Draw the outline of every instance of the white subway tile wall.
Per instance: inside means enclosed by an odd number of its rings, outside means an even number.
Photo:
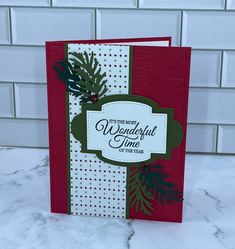
[[[27,118],[41,118],[46,119],[47,117],[47,102],[46,85],[44,84],[35,84],[37,85],[29,84],[24,84],[19,83],[15,84],[15,93],[16,113],[16,117]]]
[[[136,8],[137,6],[137,0],[52,0],[53,4],[53,6],[63,6],[68,7],[66,6],[75,7],[88,7],[95,8],[99,7],[110,8]]]
[[[97,38],[116,38],[133,37],[166,36],[172,36],[173,40],[173,45],[179,45],[180,23],[181,16],[179,11],[155,11],[149,10],[97,10]]]
[[[235,49],[235,41],[234,43],[235,35],[235,30],[234,26],[235,22],[235,13],[230,11],[184,11],[183,15],[182,38],[182,45],[187,46],[191,46],[195,48],[220,49]]]
[[[222,0],[139,0],[140,4],[139,6],[142,8],[166,8],[173,9],[171,8],[196,9],[224,9],[224,1]]]
[[[13,88],[13,84],[9,83],[1,83],[0,86],[0,116],[3,117],[14,117],[14,111]]]
[[[20,119],[0,119],[1,141],[1,145],[8,146],[16,146],[37,147],[48,147],[48,125],[46,120],[40,120]]]
[[[188,125],[187,142],[187,151],[200,152],[216,152],[216,142],[217,126],[215,125],[198,125],[190,124]]]
[[[192,65],[191,69],[187,140],[187,151],[198,153],[224,153],[235,154],[235,41],[235,0],[105,0],[0,0],[0,145],[7,146],[48,147],[47,108],[45,58],[45,50],[44,45],[46,40],[87,39],[133,37],[168,36],[173,37],[173,45],[184,46],[192,46]]]
[[[235,0],[227,0],[227,9],[235,9]]]
[[[9,44],[10,42],[10,24],[9,13],[9,9],[7,8],[0,8],[0,44]]]
[[[235,89],[201,89],[195,88],[190,90],[189,101],[188,121],[194,123],[208,123],[219,124],[223,123],[230,124],[235,124]]]
[[[234,153],[235,143],[235,139],[233,139],[235,135],[235,128],[234,126],[226,125],[222,125],[220,126],[219,127],[218,145],[218,152],[225,153]]]
[[[44,45],[46,40],[60,40],[85,39],[90,39],[94,38],[94,10],[80,9],[81,10],[72,9],[34,8],[12,8],[11,14],[12,22],[12,34],[13,44],[41,45]],[[30,29],[30,32],[25,31]]]
[[[15,82],[41,82],[46,83],[45,51],[44,47],[40,47],[14,46],[0,46],[0,81]]]
[[[222,86],[225,87],[235,87],[235,51],[226,51],[224,52],[223,65],[223,71]]]
[[[50,1],[52,0],[1,0],[0,3],[0,5],[7,6],[50,6]]]
[[[197,51],[192,51],[191,64],[191,73],[190,84],[191,86],[206,87],[218,87],[220,84],[220,79],[221,57],[221,51],[209,51],[199,50]]]

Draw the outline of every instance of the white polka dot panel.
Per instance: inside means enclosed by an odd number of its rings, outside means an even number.
[[[71,214],[77,215],[110,217],[121,218],[126,218],[126,184],[127,172],[126,167],[118,166],[106,163],[97,158],[96,154],[85,153],[81,153],[81,146],[80,142],[76,140],[70,131],[70,206]],[[73,52],[82,53],[86,51],[91,54],[93,52],[98,61],[102,72],[106,72],[107,85],[108,91],[105,95],[124,94],[128,94],[129,88],[129,46],[82,44],[68,44],[68,53]],[[80,99],[75,97],[69,92],[69,121],[71,122],[75,116],[81,112]],[[73,57],[69,54],[69,59]]]

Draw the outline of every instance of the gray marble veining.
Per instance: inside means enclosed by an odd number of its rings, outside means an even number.
[[[153,249],[235,249],[235,157],[229,156],[211,156],[187,155],[186,168],[184,215],[184,220],[182,224],[175,223],[157,222],[134,220],[129,221],[116,219],[70,216],[49,213],[49,183],[48,150],[26,149],[9,149],[1,148],[0,153],[0,249],[85,249],[123,249],[127,248],[140,249],[146,248]]]

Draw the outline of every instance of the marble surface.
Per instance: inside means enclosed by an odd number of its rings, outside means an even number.
[[[49,187],[48,150],[36,149],[13,149],[1,148],[0,153],[0,249],[107,249],[124,249],[128,248],[139,249],[147,248],[154,249],[235,249],[235,156],[217,156],[187,155],[186,164],[184,219],[182,224],[175,223],[157,222],[134,220],[125,220],[71,216],[49,213]]]

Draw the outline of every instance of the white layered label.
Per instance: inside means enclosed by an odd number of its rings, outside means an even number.
[[[142,103],[131,101],[114,101],[102,105],[102,111],[87,111],[87,150],[97,150],[101,151],[103,157],[107,158],[107,159],[119,162],[138,162],[145,161],[151,158],[151,153],[160,154],[166,154],[167,132],[167,114],[163,113],[152,113],[152,107]]]

